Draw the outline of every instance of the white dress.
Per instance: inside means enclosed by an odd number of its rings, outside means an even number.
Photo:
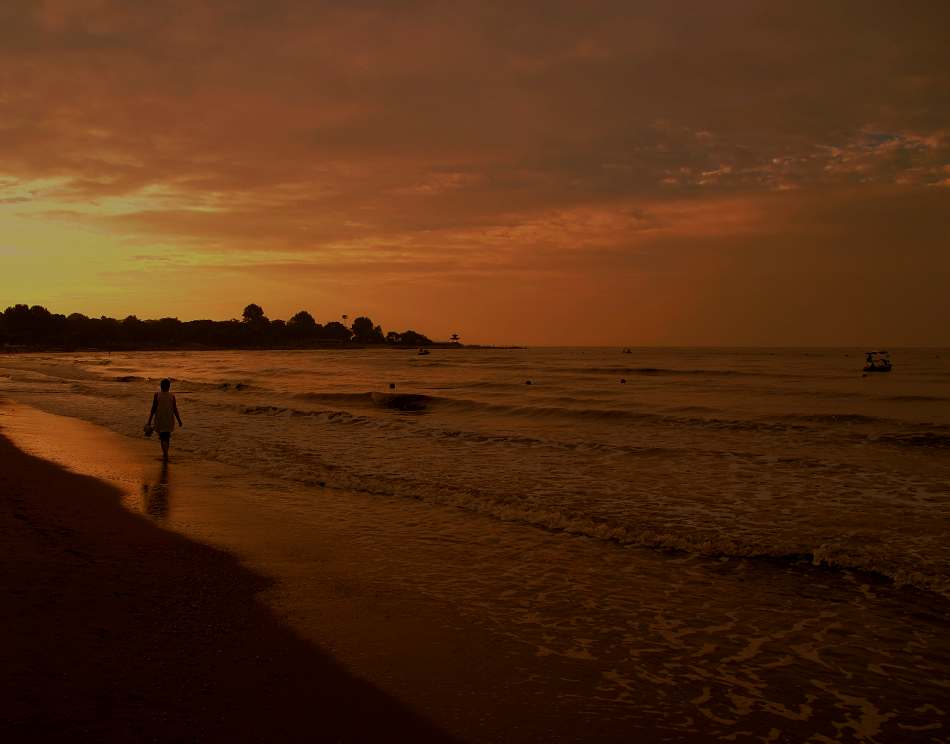
[[[174,396],[168,392],[160,391],[156,395],[155,430],[160,433],[173,431],[175,426],[174,412],[175,404]]]

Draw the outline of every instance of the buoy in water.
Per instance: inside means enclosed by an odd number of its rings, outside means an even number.
[[[395,390],[396,386],[395,383],[390,383],[389,385],[389,389],[391,390]]]
[[[626,384],[626,380],[625,378],[621,378],[620,381],[621,384]]]
[[[532,383],[532,381],[530,380],[526,380],[525,383],[527,385],[531,385]]]

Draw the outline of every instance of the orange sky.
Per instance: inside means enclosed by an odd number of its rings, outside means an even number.
[[[28,301],[65,313],[228,318],[255,301],[274,319],[308,308],[321,321],[364,312],[388,329],[416,328],[439,338],[458,331],[466,341],[542,344],[950,345],[950,3],[621,0],[614,2],[323,2],[272,0],[5,0],[0,6],[0,306]]]

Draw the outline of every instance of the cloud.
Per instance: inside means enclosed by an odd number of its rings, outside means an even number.
[[[274,275],[293,270],[374,281],[433,281],[433,277],[572,277],[576,287],[597,285],[607,268],[633,281],[714,245],[723,255],[752,235],[773,234],[786,247],[774,260],[796,266],[797,204],[819,210],[826,199],[841,209],[820,219],[866,237],[845,215],[855,209],[869,225],[885,191],[899,206],[896,223],[918,218],[936,230],[927,212],[939,203],[918,195],[950,184],[950,38],[950,5],[927,2],[912,12],[883,0],[835,3],[755,2],[527,2],[305,2],[301,0],[175,0],[159,4],[140,0],[8,0],[0,9],[0,204],[32,220],[60,222],[102,234],[136,255],[155,255],[149,245],[171,246],[185,256],[180,270],[199,265],[254,267]]]

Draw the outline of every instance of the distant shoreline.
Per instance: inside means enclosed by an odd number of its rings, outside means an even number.
[[[257,345],[235,346],[199,345],[148,346],[136,345],[62,347],[64,346],[32,346],[14,345],[0,346],[0,353],[9,355],[37,353],[65,353],[146,352],[205,351],[284,351],[385,349],[396,351],[413,352],[420,348],[448,350],[460,349],[491,350],[523,350],[529,347],[523,346],[464,344],[449,342],[434,342],[423,346],[388,344],[363,344],[347,342],[339,343],[326,342],[301,345]]]

